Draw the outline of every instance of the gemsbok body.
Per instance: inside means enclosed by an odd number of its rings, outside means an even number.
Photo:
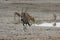
[[[17,12],[15,12],[14,16],[15,14],[14,18],[17,14],[18,17],[21,17],[21,20],[23,24],[23,27],[25,23],[27,26],[27,23],[30,27],[32,25],[29,23],[30,21],[35,22],[35,21],[34,17],[30,16],[28,13],[24,13],[24,12],[20,14]]]

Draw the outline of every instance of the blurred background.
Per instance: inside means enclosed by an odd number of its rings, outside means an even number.
[[[33,15],[36,19],[37,20],[46,20],[44,21],[48,20],[52,20],[53,16],[53,14],[56,14],[58,23],[60,20],[60,0],[0,0],[0,17],[13,17],[15,11],[19,12],[20,14],[23,7],[24,11],[25,11],[27,7],[28,8],[27,12],[31,14],[29,15]]]

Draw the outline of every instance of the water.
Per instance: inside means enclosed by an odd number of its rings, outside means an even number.
[[[40,24],[34,24],[31,26],[35,25],[33,26],[39,26],[48,27],[46,26],[50,27],[53,27],[54,22],[50,23],[45,23],[47,22]],[[60,27],[60,22],[56,22],[56,26],[54,27]]]

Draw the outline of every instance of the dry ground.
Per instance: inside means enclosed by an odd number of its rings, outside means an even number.
[[[40,26],[42,27],[38,26],[32,26],[34,25],[30,26],[32,27],[26,26],[27,28],[26,32],[24,32],[22,23],[16,24],[14,24],[14,20],[13,17],[1,17],[0,20],[0,39],[3,40],[3,39],[6,40],[60,40],[60,27],[46,27]]]

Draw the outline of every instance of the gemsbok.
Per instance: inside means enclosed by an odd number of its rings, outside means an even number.
[[[31,26],[30,21],[35,22],[35,18],[33,17],[28,13],[27,14],[27,10],[26,9],[24,13],[23,10],[23,8],[21,14],[17,12],[14,13],[14,19],[16,15],[19,17],[21,17],[21,21],[22,21],[24,27],[25,25],[24,24],[26,24],[27,26],[27,23],[30,27]]]
[[[54,23],[53,26],[56,26],[56,16],[57,18],[56,14],[53,14],[53,19]]]

